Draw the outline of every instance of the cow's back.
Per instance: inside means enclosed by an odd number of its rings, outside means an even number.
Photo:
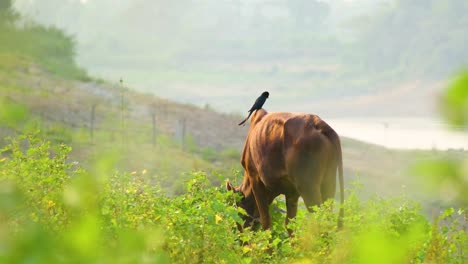
[[[241,162],[245,169],[256,172],[262,168],[266,168],[270,170],[281,171],[285,171],[283,141],[284,124],[292,115],[288,113],[267,113],[262,109],[257,111],[252,118],[251,126],[245,143]]]
[[[296,216],[299,197],[302,197],[307,208],[311,213],[315,207],[320,205],[328,199],[334,198],[336,186],[336,171],[338,170],[340,185],[340,198],[342,205],[344,200],[342,155],[340,142],[337,133],[326,123],[317,116],[309,114],[281,113],[268,113],[261,108],[251,117],[251,124],[244,148],[241,161],[245,171],[243,184],[237,189],[244,194],[240,206],[245,209],[249,217],[245,219],[248,227],[253,223],[246,219],[253,219],[259,215],[263,229],[271,228],[271,218],[268,207],[277,195],[285,194],[287,211],[286,224]],[[342,226],[344,211],[340,208],[338,227]],[[229,184],[227,189],[236,189]]]
[[[261,177],[261,181],[270,189],[274,189],[278,192],[283,193],[291,189],[295,189],[298,184],[298,177],[305,177],[301,172],[308,169],[313,162],[318,162],[320,168],[310,168],[310,170],[319,171],[322,167],[327,165],[322,160],[327,160],[330,152],[331,145],[327,138],[326,133],[330,133],[330,127],[317,116],[308,114],[296,113],[267,113],[262,109],[253,116],[247,139],[244,148],[242,159],[242,164],[246,170],[250,171],[251,177]]]

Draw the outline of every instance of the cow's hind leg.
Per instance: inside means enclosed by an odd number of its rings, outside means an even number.
[[[315,184],[304,190],[301,191],[301,195],[307,208],[309,212],[313,212],[315,206],[318,206],[322,204],[322,198],[320,186],[317,184]]]
[[[322,201],[324,202],[329,199],[333,199],[335,197],[336,189],[336,164],[333,164],[334,166],[327,168],[327,170],[322,181],[321,187]]]
[[[322,202],[324,202],[330,199],[334,199],[336,191],[336,175],[337,165],[336,160],[332,159],[330,163],[327,166],[323,180],[321,186]],[[333,211],[333,206],[332,206],[328,208],[329,210],[328,214],[331,218],[332,217],[334,216]]]
[[[313,212],[313,207],[321,205],[323,201],[322,197],[321,188],[321,183],[323,174],[322,165],[317,160],[313,160],[309,162],[307,167],[302,168],[301,175],[296,177],[297,184],[297,188],[309,212]]]
[[[292,237],[293,230],[288,228],[288,226],[290,219],[292,219],[296,217],[298,206],[298,200],[299,196],[296,194],[292,195],[286,195],[286,199],[287,215],[285,220],[285,224],[287,228],[290,237],[291,235]]]

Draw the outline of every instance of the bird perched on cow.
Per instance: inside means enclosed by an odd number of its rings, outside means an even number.
[[[248,112],[249,113],[248,115],[243,121],[238,124],[239,126],[244,125],[247,120],[249,119],[253,112],[262,108],[262,107],[266,101],[266,100],[269,96],[269,92],[266,91],[262,93],[260,97],[258,97],[253,105]]]
[[[252,114],[250,127],[241,157],[241,163],[244,170],[244,182],[238,187],[234,187],[229,181],[225,184],[228,190],[241,194],[241,200],[236,204],[245,210],[246,215],[242,216],[244,224],[238,226],[239,230],[248,227],[252,227],[258,218],[264,229],[269,229],[273,226],[269,208],[275,198],[281,194],[285,195],[287,213],[285,222],[286,226],[297,214],[299,197],[301,196],[309,212],[315,212],[315,206],[321,206],[326,200],[335,198],[337,177],[339,181],[340,201],[342,205],[344,201],[343,160],[340,138],[336,131],[317,115],[301,113],[278,112],[268,113],[263,108]],[[344,216],[344,208],[340,206],[338,218],[338,228],[342,228]],[[292,236],[292,230],[288,228],[288,233]]]

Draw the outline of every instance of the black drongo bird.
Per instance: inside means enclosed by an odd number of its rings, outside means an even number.
[[[266,100],[269,96],[269,92],[266,91],[262,93],[260,97],[257,98],[254,104],[248,112],[249,112],[249,114],[246,119],[245,119],[240,123],[237,125],[244,125],[254,111],[261,109],[264,104]]]

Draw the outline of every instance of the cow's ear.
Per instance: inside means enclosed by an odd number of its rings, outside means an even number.
[[[234,187],[228,179],[226,182],[226,189],[229,191],[234,191],[235,193],[235,189]]]

